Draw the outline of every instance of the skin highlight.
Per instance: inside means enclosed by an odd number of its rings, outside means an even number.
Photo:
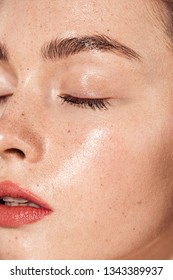
[[[24,1],[8,0],[0,2],[0,41],[3,48],[0,56],[5,55],[0,64],[0,95],[4,102],[0,102],[0,180],[12,180],[40,197],[51,205],[53,213],[39,222],[12,229],[0,227],[0,259],[153,259],[171,259],[173,255],[172,241],[173,223],[173,156],[172,152],[173,134],[173,99],[172,92],[173,56],[165,41],[166,36],[149,0],[95,1],[76,0],[54,1],[28,0]],[[73,54],[61,59],[45,61],[40,53],[44,45],[52,40],[66,38],[87,38],[94,35],[105,34],[120,44],[139,54],[140,60],[130,59],[117,52],[110,52],[93,49]],[[88,107],[82,108],[76,104],[62,103],[60,96],[65,94],[79,98],[97,99],[108,98],[110,105],[107,110],[92,109]]]

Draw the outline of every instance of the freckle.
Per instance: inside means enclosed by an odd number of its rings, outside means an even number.
[[[16,235],[15,240],[18,240],[18,237]]]
[[[136,202],[140,205],[142,204],[142,201],[140,201]]]
[[[69,130],[66,132],[70,133],[72,131]]]
[[[109,207],[109,210],[112,210],[112,207]]]
[[[94,223],[97,224],[97,222],[98,221],[94,220]]]
[[[135,231],[135,228],[133,228],[133,231]]]
[[[22,113],[22,116],[24,116],[24,113]]]
[[[107,244],[109,241],[108,239],[105,240]]]

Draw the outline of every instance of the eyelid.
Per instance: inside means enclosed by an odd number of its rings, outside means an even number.
[[[69,95],[65,94],[67,95],[63,95],[59,96],[61,98],[62,102],[63,105],[65,102],[70,105],[77,106],[82,108],[86,108],[87,107],[94,110],[98,109],[101,110],[108,110],[107,105],[110,105],[110,102],[108,100],[111,98],[80,98]]]

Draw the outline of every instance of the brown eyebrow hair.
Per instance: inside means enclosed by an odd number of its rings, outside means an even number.
[[[45,43],[41,49],[41,56],[42,56],[44,60],[50,60],[54,61],[58,59],[66,58],[72,55],[79,54],[77,53],[95,50],[106,52],[113,52],[132,60],[136,60],[140,61],[141,60],[141,56],[133,50],[132,49],[105,35],[93,35],[91,36],[85,36],[73,37],[61,39],[54,39],[47,43]]]
[[[6,48],[4,44],[0,43],[0,60],[3,61],[8,61],[8,56]]]
[[[141,56],[132,49],[105,35],[95,35],[91,36],[85,36],[75,37],[60,39],[54,39],[47,43],[45,43],[41,49],[41,55],[44,60],[48,60],[55,61],[55,60],[69,57],[70,55],[74,55],[79,53],[89,51],[96,50],[104,52],[112,52],[127,58],[131,60],[136,60],[141,61]],[[6,48],[4,44],[0,43],[0,61],[8,61],[8,53]]]

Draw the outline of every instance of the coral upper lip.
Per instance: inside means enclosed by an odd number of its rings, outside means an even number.
[[[9,197],[18,198],[22,198],[34,203],[41,207],[46,209],[51,210],[50,206],[35,195],[27,190],[24,189],[18,185],[10,181],[2,181],[4,182],[0,182],[0,198],[7,196]]]

